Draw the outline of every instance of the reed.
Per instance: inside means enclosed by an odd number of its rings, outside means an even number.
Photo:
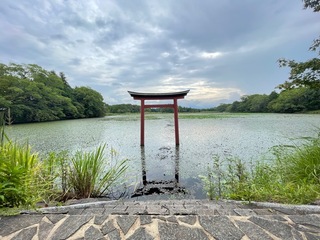
[[[276,150],[276,158],[277,162],[278,170],[282,172],[283,181],[297,183],[301,182],[305,182],[317,184],[320,184],[320,136],[317,138],[311,138],[305,139],[304,143],[300,146],[294,145],[292,146],[282,147]]]
[[[282,146],[272,149],[275,156],[274,161],[268,162],[260,161],[254,165],[248,166],[236,158],[221,161],[215,157],[213,163],[213,167],[209,168],[207,177],[202,177],[204,183],[204,187],[209,197],[222,198],[249,201],[265,201],[285,203],[304,204],[310,203],[320,199],[320,135],[316,138],[306,139],[304,143],[300,145]],[[218,188],[222,192],[217,192]]]
[[[70,172],[69,177],[69,181],[70,185],[73,190],[76,197],[80,198],[99,197],[105,195],[108,191],[110,187],[115,181],[119,179],[126,170],[127,169],[126,160],[120,162],[120,163],[113,166],[110,166],[111,163],[105,158],[105,151],[106,145],[100,145],[95,151],[89,152],[77,152],[71,160]]]
[[[30,207],[34,207],[39,201],[48,204],[53,201],[65,200],[71,197],[79,198],[98,197],[105,196],[110,192],[111,188],[121,177],[127,169],[126,159],[115,164],[111,160],[106,159],[104,152],[106,145],[101,145],[96,150],[89,152],[84,152],[78,151],[75,155],[70,157],[66,152],[56,153],[52,152],[45,159],[40,159],[37,153],[33,153],[28,144],[20,145],[14,142],[8,141],[0,146],[0,208],[5,207],[17,207],[21,206]]]

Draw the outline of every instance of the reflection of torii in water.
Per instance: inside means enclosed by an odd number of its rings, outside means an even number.
[[[155,181],[148,181],[147,178],[145,150],[145,146],[141,146],[141,153],[142,175],[142,179],[143,187],[139,188],[140,189],[135,190],[131,197],[136,197],[144,195],[156,194],[171,193],[185,193],[185,189],[184,188],[179,186],[179,146],[176,146],[175,149],[174,161],[175,163],[174,176],[175,176],[174,180],[164,181],[165,180]]]

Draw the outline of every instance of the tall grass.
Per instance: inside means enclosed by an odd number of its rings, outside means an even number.
[[[5,114],[4,109],[0,108],[0,146],[2,146],[4,142],[4,138],[5,134],[4,132],[5,122]]]
[[[4,130],[4,114],[0,110],[0,207],[35,206],[36,202],[43,201],[46,203],[56,199],[66,199],[68,194],[74,197],[79,198],[97,197],[108,194],[112,185],[123,175],[127,168],[126,160],[114,164],[111,159],[107,160],[104,153],[106,145],[99,146],[96,150],[90,152],[83,152],[79,151],[70,158],[66,152],[56,153],[52,152],[45,159],[40,159],[37,153],[32,153],[29,144],[22,145],[10,141],[6,136]]]
[[[225,191],[224,186],[225,188],[225,173],[222,168],[223,163],[220,159],[218,155],[214,155],[213,160],[213,166],[208,166],[207,169],[207,174],[206,176],[200,175],[200,179],[204,182],[204,189],[207,193],[208,196],[210,200],[217,199],[221,198],[224,191]]]
[[[120,176],[127,170],[126,160],[122,161],[114,166],[111,166],[112,163],[106,159],[104,153],[106,145],[101,145],[94,151],[85,153],[81,152],[77,152],[71,160],[70,172],[69,177],[70,185],[73,190],[76,197],[79,198],[100,197],[106,194],[114,182],[120,178]]]
[[[300,146],[293,146],[288,148],[281,147],[275,151],[277,162],[278,169],[283,173],[283,181],[296,183],[303,182],[307,182],[316,184],[320,184],[320,135],[318,138],[310,139],[305,140],[305,143]]]
[[[281,146],[274,149],[274,161],[267,163],[263,162],[259,162],[254,165],[248,166],[236,158],[228,159],[224,162],[215,157],[213,163],[213,167],[209,167],[208,176],[202,176],[203,182],[209,198],[223,198],[250,201],[264,201],[301,204],[304,203],[311,203],[320,198],[320,135],[316,138],[312,139],[308,139],[301,145],[285,146]]]
[[[58,153],[54,152],[50,152],[41,162],[42,163],[41,168],[42,166],[41,174],[40,176],[43,183],[46,183],[42,186],[44,187],[43,201],[47,204],[53,200],[62,199],[65,197],[69,190],[69,184],[67,178],[68,178],[69,158],[67,151],[63,151]]]
[[[65,200],[71,197],[78,198],[98,197],[105,196],[111,191],[111,187],[118,181],[127,169],[126,159],[115,164],[111,159],[108,160],[105,155],[105,145],[99,146],[96,150],[89,152],[78,151],[75,155],[70,157],[66,152],[56,153],[51,153],[44,159],[40,159],[37,153],[32,153],[30,148],[27,144],[21,145],[10,141],[3,144],[0,148],[0,207],[34,206],[38,201],[44,201],[47,205],[50,201],[57,200]]]

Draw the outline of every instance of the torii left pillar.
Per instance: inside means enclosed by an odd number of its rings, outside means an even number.
[[[175,141],[176,145],[179,145],[179,132],[178,111],[178,99],[182,99],[186,96],[189,91],[190,90],[185,90],[187,91],[168,93],[141,93],[128,91],[131,96],[136,100],[140,100],[141,101],[140,112],[141,117],[140,118],[140,145],[144,147],[145,141],[144,142],[145,131],[145,109],[148,108],[173,108],[174,110],[174,115],[175,137]],[[145,101],[147,100],[171,100],[174,102],[171,104],[146,104]]]

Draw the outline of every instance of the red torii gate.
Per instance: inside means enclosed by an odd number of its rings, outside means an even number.
[[[179,92],[163,93],[143,93],[128,91],[128,93],[132,96],[134,100],[139,100],[141,101],[140,112],[141,116],[140,123],[141,127],[140,132],[140,145],[144,147],[144,124],[145,108],[173,108],[174,110],[174,117],[175,135],[175,139],[176,145],[179,145],[179,136],[178,115],[178,106],[177,101],[178,99],[182,99],[187,95],[190,90],[187,90]],[[145,100],[173,100],[173,104],[145,104]]]

